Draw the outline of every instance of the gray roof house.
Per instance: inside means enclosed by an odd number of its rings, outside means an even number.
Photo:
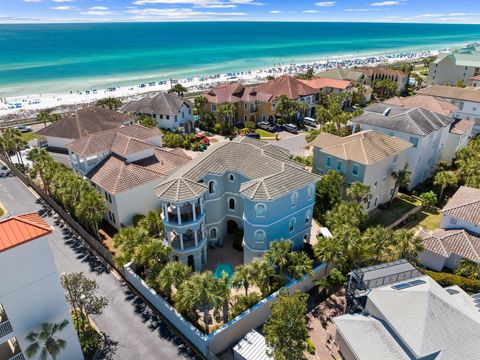
[[[142,99],[129,102],[120,109],[122,112],[136,115],[146,115],[154,118],[157,122],[158,127],[171,130],[181,127],[191,127],[193,118],[192,113],[192,105],[174,93],[167,93],[163,92],[151,97],[146,97]]]
[[[192,266],[199,271],[207,264],[207,246],[222,246],[226,242],[231,241],[231,235],[243,228],[243,262],[247,263],[261,256],[269,247],[269,243],[280,239],[291,240],[295,249],[302,249],[304,241],[310,241],[310,235],[315,189],[315,184],[320,178],[316,175],[306,171],[302,165],[290,159],[288,151],[263,141],[245,137],[224,143],[212,144],[207,151],[158,184],[155,191],[165,214],[165,228],[166,240],[172,247],[172,258]]]
[[[384,285],[368,288],[365,305],[362,312],[343,315],[333,319],[337,329],[336,341],[345,360],[439,360],[478,359],[480,352],[480,309],[473,298],[457,286],[443,288],[431,278],[418,273],[411,273],[407,279],[399,280],[406,269],[400,269],[396,276],[388,275],[383,278]]]
[[[410,142],[412,146],[407,153],[407,162],[411,173],[410,186],[410,190],[430,176],[441,158],[444,145],[447,140],[448,135],[453,119],[443,115],[421,108],[407,108],[380,103],[364,108],[364,114],[351,120],[355,132],[363,130],[375,130],[390,136],[394,136]]]

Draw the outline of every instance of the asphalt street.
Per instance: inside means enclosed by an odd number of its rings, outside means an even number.
[[[194,359],[196,355],[170,329],[167,325],[163,322],[132,292],[112,275],[99,259],[89,251],[73,233],[54,217],[51,211],[42,204],[33,193],[28,190],[18,178],[12,176],[0,178],[0,201],[7,210],[9,216],[30,212],[39,212],[46,222],[55,229],[49,237],[50,245],[59,273],[83,272],[87,276],[95,280],[99,286],[99,294],[108,298],[109,303],[102,315],[95,317],[94,321],[100,329],[109,337],[110,350],[104,358],[125,360],[140,359]]]

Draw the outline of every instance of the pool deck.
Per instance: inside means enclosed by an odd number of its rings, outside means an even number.
[[[207,250],[207,262],[203,270],[206,271],[210,270],[210,271],[214,272],[217,266],[222,263],[227,263],[235,267],[239,265],[243,264],[243,252],[233,248],[233,238],[225,238],[223,247],[209,248]]]

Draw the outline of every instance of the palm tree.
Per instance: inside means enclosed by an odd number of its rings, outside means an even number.
[[[395,248],[399,255],[400,260],[402,258],[406,259],[410,261],[415,261],[419,252],[423,250],[423,239],[417,236],[411,231],[407,229],[399,229],[394,232],[394,244]]]
[[[209,328],[210,316],[209,312],[216,300],[215,289],[215,279],[211,271],[200,273],[195,273],[186,281],[181,284],[175,296],[175,302],[181,310],[188,313],[193,309],[199,309],[199,311],[203,313],[203,317],[205,325],[205,329],[207,334],[209,333]]]
[[[372,198],[371,189],[369,185],[361,183],[362,182],[353,182],[349,188],[347,190],[347,195],[354,199],[356,201],[360,203],[361,202],[367,202]]]
[[[92,190],[87,192],[83,194],[79,203],[75,207],[75,215],[86,225],[93,231],[98,240],[100,237],[98,226],[102,219],[104,215],[108,210],[105,204],[104,198],[97,192]]]
[[[142,243],[144,239],[148,237],[148,233],[144,228],[138,227],[122,227],[118,233],[114,235],[113,240],[114,246],[120,250],[121,256],[118,257],[118,261],[121,263],[125,263],[131,261],[135,253],[135,249]]]
[[[42,111],[37,114],[36,119],[39,122],[43,122],[44,126],[45,126],[48,124],[46,123],[50,121],[50,115],[49,111]]]
[[[471,279],[478,279],[480,276],[480,264],[471,261],[466,259],[462,259],[459,265],[455,271],[456,274],[467,277]]]
[[[240,265],[235,268],[235,271],[232,277],[231,282],[233,287],[238,288],[243,287],[245,291],[245,296],[247,296],[250,285],[253,281],[254,277],[253,275],[251,266],[248,264],[244,265]]]
[[[279,275],[285,275],[285,269],[288,264],[289,260],[289,253],[291,252],[292,244],[293,243],[289,240],[285,241],[274,241],[270,242],[270,248],[265,254],[265,261],[276,267]]]
[[[49,355],[54,360],[56,359],[58,355],[66,346],[67,342],[65,340],[55,337],[56,333],[61,331],[68,325],[68,321],[66,319],[59,323],[42,323],[40,332],[30,332],[25,339],[31,343],[27,348],[26,353],[29,358],[34,357],[40,350],[40,360],[47,360]]]
[[[383,257],[387,254],[391,253],[394,242],[394,238],[391,230],[380,226],[376,226],[367,229],[363,235],[363,238],[369,250],[369,254],[374,256],[376,261],[377,261]]]
[[[232,121],[233,123],[233,118],[236,112],[236,108],[234,104],[230,103],[224,103],[226,104],[222,104],[217,107],[217,113],[223,118],[224,122],[223,126],[231,125]]]
[[[202,121],[205,113],[205,111],[204,110],[206,105],[208,104],[208,99],[204,96],[200,95],[202,96],[199,96],[195,97],[194,103],[193,114],[199,116]]]
[[[110,110],[114,110],[113,109],[117,110],[122,104],[121,100],[111,97],[106,98],[97,100],[96,105],[96,106],[100,106],[103,107],[108,106]]]
[[[172,287],[178,290],[180,285],[192,275],[192,271],[190,267],[182,263],[177,261],[168,262],[162,269],[156,278],[155,282],[159,289],[165,294],[168,299],[172,300]]]
[[[405,163],[404,168],[401,170],[396,171],[398,172],[393,172],[391,175],[395,182],[394,188],[390,198],[390,203],[392,202],[399,188],[407,188],[410,184],[410,176],[411,172],[409,171],[408,170],[408,163]]]
[[[133,260],[138,263],[144,265],[145,269],[145,274],[148,284],[155,284],[155,277],[159,272],[162,267],[168,262],[168,256],[171,250],[169,246],[164,245],[163,241],[149,237],[143,239],[143,241],[140,246],[136,247],[135,252],[133,256]]]
[[[268,295],[270,290],[270,285],[271,279],[274,275],[274,270],[271,264],[266,261],[262,261],[254,260],[249,264],[251,268],[254,275],[253,281],[258,287],[261,291],[264,296]]]
[[[162,209],[156,210],[149,210],[147,214],[144,218],[140,220],[139,225],[143,227],[148,231],[150,235],[157,238],[161,238],[163,233],[164,225],[163,227]]]
[[[306,253],[302,251],[298,252],[291,251],[288,256],[289,260],[289,264],[287,266],[287,273],[289,277],[293,279],[298,280],[307,274],[309,275],[313,274],[312,270],[313,260],[310,259]]]
[[[168,93],[175,93],[179,96],[183,96],[185,92],[189,91],[188,90],[187,88],[180,84],[175,84],[175,85],[171,87],[172,88],[168,90]]]
[[[450,186],[457,184],[458,180],[455,174],[451,172],[447,171],[440,171],[435,175],[434,179],[433,184],[439,187],[439,196],[438,200],[440,204],[442,200],[443,199],[444,191]]]
[[[223,323],[226,324],[229,318],[229,310],[231,294],[231,290],[229,284],[229,278],[227,274],[223,273],[221,278],[216,281],[215,294],[217,297],[217,303],[221,306],[222,310]]]
[[[30,175],[34,178],[39,177],[42,183],[43,189],[47,194],[50,194],[51,169],[53,165],[54,161],[45,149],[34,148],[27,154],[27,159],[32,162],[32,166],[30,169]]]

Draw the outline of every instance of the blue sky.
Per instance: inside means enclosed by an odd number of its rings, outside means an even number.
[[[111,21],[200,21],[220,20],[298,21],[360,21],[454,23],[480,23],[480,11],[479,0],[386,0],[349,0],[327,1],[297,0],[0,0],[0,23],[19,22],[67,22],[90,21],[104,22]]]

